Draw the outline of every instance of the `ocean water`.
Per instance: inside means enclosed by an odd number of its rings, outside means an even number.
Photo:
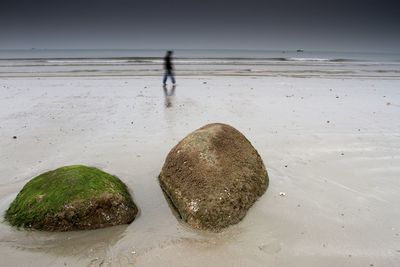
[[[337,78],[363,77],[368,78],[400,78],[400,54],[320,51],[273,51],[251,50],[174,50],[174,62],[177,75],[182,76],[197,76],[201,75],[222,76],[240,75],[246,76],[328,77]],[[155,76],[162,75],[165,50],[114,50],[108,49],[104,50],[54,50],[33,49],[29,50],[0,50],[0,77],[23,77],[98,76]]]
[[[290,60],[311,61],[374,61],[378,62],[383,61],[387,61],[400,62],[400,54],[371,52],[346,52],[324,51],[300,51],[262,50],[233,50],[211,49],[202,50],[188,49],[179,49],[174,51],[174,58],[212,58],[219,59],[223,58],[232,59],[248,59],[281,60],[292,61]],[[159,58],[165,56],[165,50],[121,49],[32,49],[28,50],[0,50],[0,59],[106,59],[113,59],[122,58],[126,59],[133,58]]]

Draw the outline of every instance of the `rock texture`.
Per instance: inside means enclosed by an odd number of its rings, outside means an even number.
[[[122,224],[127,224],[133,221],[138,211],[125,185],[116,177],[106,173],[96,168],[79,165],[62,167],[42,174],[29,181],[19,193],[6,212],[5,219],[13,226],[52,231],[62,231],[92,229]]]
[[[159,177],[160,185],[172,206],[183,220],[193,227],[198,229],[218,231],[230,225],[238,223],[245,215],[247,211],[260,196],[264,193],[268,186],[268,175],[262,160],[258,153],[244,135],[234,128],[225,124],[216,123],[207,125],[191,133],[182,140],[169,152]]]

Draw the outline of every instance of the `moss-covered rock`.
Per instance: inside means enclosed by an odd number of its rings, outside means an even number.
[[[5,215],[5,219],[13,226],[52,231],[61,231],[93,229],[122,224],[128,224],[132,222],[137,214],[138,210],[129,193],[125,184],[116,177],[106,173],[96,168],[79,165],[60,167],[55,170],[44,173],[34,178],[27,183],[11,204]]]
[[[267,189],[269,180],[267,172],[260,156],[244,135],[229,125],[216,123],[207,125],[191,133],[182,140],[169,152],[159,177],[160,184],[167,198],[183,220],[194,228],[214,231],[218,231],[228,226],[239,222],[245,215],[247,211],[253,204]]]

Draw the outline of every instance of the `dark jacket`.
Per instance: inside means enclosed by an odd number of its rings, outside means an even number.
[[[165,56],[164,61],[164,66],[165,70],[171,71],[172,69],[173,71],[172,59],[171,61],[171,56]]]

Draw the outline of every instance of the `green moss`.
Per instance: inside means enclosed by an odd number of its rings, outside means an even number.
[[[124,205],[129,208],[136,208],[125,185],[116,177],[106,173],[96,168],[79,165],[60,167],[55,170],[44,173],[34,178],[26,184],[12,203],[6,212],[5,218],[11,225],[19,227],[25,227],[42,228],[34,225],[42,225],[46,218],[60,212],[68,205],[72,203],[87,203],[93,199],[98,199],[105,195],[124,200]]]

